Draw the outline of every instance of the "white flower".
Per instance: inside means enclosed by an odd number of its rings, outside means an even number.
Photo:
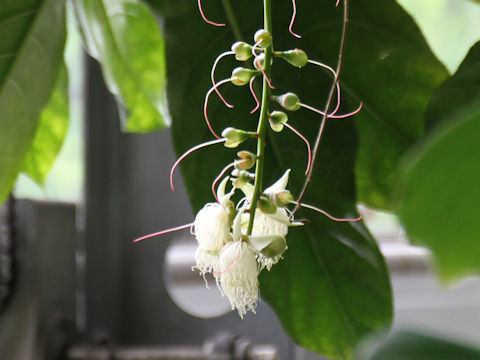
[[[227,296],[231,304],[232,310],[237,309],[240,317],[243,318],[247,311],[255,312],[256,304],[259,296],[258,283],[258,276],[259,272],[255,253],[246,242],[240,240],[231,242],[224,246],[219,256],[220,282],[223,293]]]
[[[220,203],[208,203],[197,213],[193,227],[193,232],[198,242],[199,246],[195,254],[196,265],[194,268],[198,269],[201,275],[205,275],[208,272],[217,272],[218,264],[218,255],[223,246],[231,239],[229,221],[229,214],[226,206],[232,193],[225,195],[225,188],[228,178],[226,178],[219,186],[217,195]]]

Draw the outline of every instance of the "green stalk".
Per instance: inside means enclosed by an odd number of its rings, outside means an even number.
[[[257,155],[255,176],[254,189],[250,209],[250,214],[247,235],[251,235],[252,232],[257,203],[259,195],[262,190],[263,170],[264,163],[265,141],[266,132],[268,121],[268,117],[270,101],[270,89],[266,78],[264,77],[259,121],[257,131],[258,136],[257,143]],[[264,0],[264,29],[272,35],[271,6],[271,0]],[[271,68],[271,64],[273,53],[273,45],[271,45],[265,49],[264,70],[266,77],[270,78]]]

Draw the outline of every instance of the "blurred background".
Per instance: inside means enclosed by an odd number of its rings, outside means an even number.
[[[173,194],[168,187],[168,170],[175,159],[168,129],[144,135],[120,133],[115,102],[104,87],[101,73],[96,63],[84,55],[75,26],[70,16],[66,58],[70,79],[70,125],[63,147],[42,188],[21,174],[14,188],[16,203],[14,213],[25,251],[33,251],[35,261],[45,265],[41,274],[29,274],[29,268],[19,264],[18,276],[37,280],[35,289],[16,290],[14,296],[27,298],[30,291],[49,292],[68,281],[71,287],[63,288],[64,298],[44,305],[49,312],[56,301],[67,316],[52,325],[54,337],[47,345],[37,343],[37,336],[26,325],[15,334],[19,345],[5,353],[2,359],[42,358],[35,352],[39,345],[45,354],[61,354],[58,344],[73,343],[67,355],[72,359],[110,359],[114,350],[124,359],[193,359],[227,355],[234,348],[238,359],[323,359],[296,346],[283,331],[273,312],[265,302],[260,304],[257,315],[248,314],[243,321],[231,312],[228,302],[221,295],[212,279],[207,279],[210,289],[206,289],[204,279],[189,270],[194,262],[195,243],[188,231],[174,233],[133,246],[132,240],[145,233],[191,222],[193,216],[184,188],[179,185]],[[448,286],[440,285],[432,274],[427,249],[410,246],[394,216],[358,206],[386,256],[391,272],[395,303],[395,327],[421,330],[474,344],[480,343],[480,281],[473,277]],[[420,26],[432,49],[453,74],[469,49],[480,37],[480,7],[469,1],[451,0],[399,0]],[[11,323],[18,327],[32,317],[40,322],[43,304],[30,313],[18,306],[23,318],[11,316]],[[50,251],[37,252],[36,245],[25,245],[32,241],[32,229],[36,229],[46,240]],[[52,258],[64,258],[64,265],[54,264]],[[13,339],[0,332],[5,342]],[[65,243],[73,238],[73,247]],[[16,306],[13,298],[9,306]]]

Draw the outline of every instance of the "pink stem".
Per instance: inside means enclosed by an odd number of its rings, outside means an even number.
[[[227,107],[231,108],[235,107],[234,106],[228,103],[223,97],[219,91],[215,86],[216,86],[215,80],[214,78],[215,70],[219,61],[224,57],[229,55],[233,55],[236,54],[232,51],[228,51],[221,54],[217,57],[212,68],[211,73],[211,80],[216,92],[219,97],[224,103]]]
[[[268,84],[268,85],[271,89],[275,89],[275,88],[271,83],[270,79],[267,76],[262,65],[261,64],[259,60],[258,62],[258,66],[263,76],[266,80]],[[258,42],[254,44],[251,51],[254,57],[254,64],[257,59],[258,56],[255,51],[258,46],[259,42]]]
[[[252,114],[258,110],[260,106],[260,103],[258,98],[253,88],[253,83],[256,77],[254,77],[256,76],[252,77],[249,83],[249,87],[252,95],[256,102],[256,106],[250,111],[250,114]]]
[[[216,23],[207,19],[203,11],[201,3],[201,0],[198,0],[198,5],[199,11],[204,21],[208,23],[209,24],[216,26],[221,27],[225,26],[227,24],[221,23]]]
[[[152,233],[138,238],[133,241],[135,243],[143,240],[149,238],[157,236],[171,232],[176,231],[190,227],[194,225],[194,223],[190,223],[188,224],[182,225],[177,227],[171,228],[164,230]]]
[[[231,81],[230,77],[229,79],[225,79],[217,83],[216,85],[209,89],[206,95],[204,105],[204,117],[206,121],[208,127],[212,134],[219,140],[220,136],[216,134],[211,125],[208,118],[207,112],[208,100],[210,95],[215,89],[221,85]]]
[[[311,163],[311,149],[309,141],[297,130],[294,127],[287,123],[282,124],[292,131],[298,136],[306,143],[308,154],[308,158],[307,167],[305,173],[305,175],[307,175],[309,171]]]
[[[289,31],[293,36],[297,38],[301,38],[302,36],[298,34],[295,33],[292,29],[295,20],[296,14],[296,4],[295,0],[292,0],[293,11],[291,21],[289,27]]]
[[[356,222],[361,220],[362,218],[362,216],[360,216],[356,218],[338,218],[331,215],[327,212],[314,206],[303,203],[301,203],[300,206],[319,212],[326,216],[332,220],[339,222]]]
[[[195,146],[186,151],[186,152],[179,157],[172,167],[170,171],[170,183],[172,191],[174,191],[173,178],[173,174],[175,169],[182,160],[191,153],[201,148],[211,145],[223,142],[227,139],[221,138],[217,139],[206,142]]]
[[[233,166],[234,166],[234,163],[232,163],[223,168],[219,175],[213,181],[211,189],[212,189],[212,192],[217,202],[219,202],[215,189],[215,187],[217,183],[227,170]]]

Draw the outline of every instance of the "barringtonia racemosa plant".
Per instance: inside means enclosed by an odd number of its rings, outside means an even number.
[[[335,221],[357,221],[361,218],[339,219],[316,207],[300,202],[303,191],[296,200],[287,187],[290,171],[288,170],[272,185],[263,189],[266,133],[270,126],[275,136],[286,128],[302,139],[307,146],[305,184],[309,182],[318,146],[312,152],[309,141],[289,122],[287,113],[304,108],[322,116],[319,126],[318,142],[327,119],[342,119],[353,115],[361,109],[362,104],[355,110],[346,114],[339,114],[341,95],[338,80],[338,71],[327,65],[309,58],[306,52],[300,49],[274,51],[270,10],[270,0],[264,0],[265,21],[262,28],[255,32],[252,43],[237,41],[226,51],[218,56],[213,65],[210,75],[212,86],[206,93],[203,110],[206,125],[215,139],[199,144],[188,150],[176,161],[171,170],[170,178],[173,191],[173,171],[182,160],[191,153],[204,147],[221,143],[228,148],[236,148],[256,142],[256,153],[241,149],[230,163],[222,164],[223,168],[212,182],[211,187],[216,202],[207,203],[197,214],[193,223],[193,233],[198,242],[195,267],[202,276],[211,273],[234,308],[242,318],[249,311],[254,311],[258,300],[258,276],[263,269],[269,270],[280,261],[286,249],[289,227],[304,224],[293,219],[297,208],[301,206],[320,212]],[[275,82],[272,78],[271,67],[278,58],[300,70],[309,65],[318,66],[331,73],[334,79],[327,105],[323,111],[303,103],[299,96],[290,91],[276,93]],[[208,116],[208,107],[210,96],[216,93],[228,109],[233,107],[221,94],[220,87],[229,83],[239,87],[247,85],[257,105],[252,109],[251,114],[260,109],[256,130],[228,126],[220,132]],[[231,55],[243,63],[232,70],[231,76],[217,82],[215,72],[220,60]],[[263,79],[261,98],[257,96],[254,86],[255,78]],[[289,29],[292,36],[299,37],[292,29],[296,8],[293,1],[293,14]],[[222,25],[206,19],[199,0],[198,5],[203,18],[211,25]],[[226,194],[225,190],[229,180],[233,188]],[[271,110],[276,104],[285,111]],[[216,183],[221,180],[220,184],[215,192]]]

